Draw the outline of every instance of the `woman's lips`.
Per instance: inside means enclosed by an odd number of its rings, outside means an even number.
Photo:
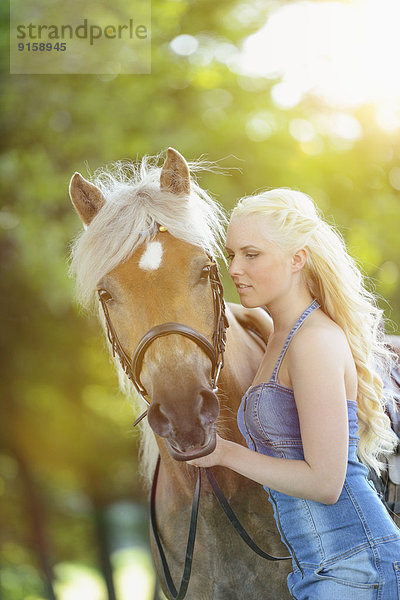
[[[238,291],[238,293],[242,293],[251,288],[251,286],[243,284],[236,284],[236,287]]]

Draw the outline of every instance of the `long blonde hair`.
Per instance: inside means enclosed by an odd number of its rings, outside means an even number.
[[[312,199],[302,192],[281,188],[242,198],[233,210],[232,217],[253,214],[266,216],[266,231],[267,237],[288,253],[294,253],[301,248],[306,248],[308,257],[304,272],[307,284],[313,297],[317,299],[323,311],[342,328],[346,336],[356,365],[358,380],[358,392],[357,396],[360,439],[358,453],[361,461],[378,472],[383,466],[379,456],[393,452],[398,440],[390,425],[390,421],[384,410],[386,399],[383,394],[383,377],[387,376],[393,362],[393,355],[384,344],[383,311],[378,308],[375,297],[366,287],[363,275],[354,260],[348,253],[342,235],[322,219]]]

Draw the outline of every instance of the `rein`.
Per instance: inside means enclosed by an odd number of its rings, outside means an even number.
[[[262,550],[250,536],[241,523],[229,503],[210,468],[197,468],[197,474],[195,488],[193,497],[190,521],[183,572],[178,591],[174,584],[158,531],[156,520],[155,501],[156,491],[161,461],[159,456],[158,458],[152,484],[150,500],[150,521],[152,530],[161,562],[164,576],[169,592],[173,600],[182,600],[185,598],[190,579],[193,557],[193,553],[197,527],[197,521],[200,497],[202,475],[204,471],[209,483],[216,498],[226,516],[231,524],[242,539],[254,552],[263,558],[272,561],[290,560],[291,556],[274,556]]]
[[[154,326],[141,338],[131,358],[127,355],[120,342],[112,324],[106,302],[100,289],[98,294],[105,318],[108,338],[111,344],[113,356],[117,355],[124,371],[135,387],[138,393],[145,403],[150,406],[151,401],[148,393],[140,378],[145,353],[153,341],[158,338],[173,334],[179,334],[192,340],[205,352],[212,362],[212,373],[211,377],[212,389],[215,394],[218,390],[218,379],[224,364],[224,353],[226,342],[226,329],[229,325],[226,316],[223,295],[223,289],[216,262],[208,255],[210,260],[209,277],[213,297],[214,313],[214,331],[211,343],[199,332],[186,325],[173,322],[166,323]],[[269,554],[262,550],[249,535],[240,522],[222,491],[210,468],[197,468],[197,476],[193,499],[183,573],[178,591],[174,585],[158,531],[156,520],[155,501],[157,484],[161,460],[158,458],[152,485],[150,500],[150,522],[163,569],[164,576],[169,592],[174,600],[181,600],[185,598],[190,579],[197,526],[197,521],[200,497],[202,473],[205,472],[209,483],[217,500],[228,519],[240,536],[251,549],[261,557],[271,561],[289,560],[290,556],[277,557]],[[134,422],[135,427],[147,414],[147,410]]]

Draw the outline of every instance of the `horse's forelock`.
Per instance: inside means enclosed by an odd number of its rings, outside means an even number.
[[[157,165],[160,156],[152,157],[145,156],[140,163],[133,163],[120,161],[108,168],[97,171],[91,181],[100,189],[106,200],[105,204],[92,221],[89,227],[80,234],[73,245],[72,250],[71,272],[76,276],[79,302],[87,307],[91,306],[98,281],[119,264],[128,259],[143,242],[151,240],[157,232],[157,224],[163,224],[174,237],[203,248],[214,256],[221,256],[220,242],[226,220],[221,209],[205,191],[192,179],[190,197],[174,195],[168,192],[160,190],[160,176],[161,170]],[[190,163],[191,171],[204,170],[204,160],[196,163]]]

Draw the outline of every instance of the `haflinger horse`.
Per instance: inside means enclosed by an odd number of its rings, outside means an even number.
[[[216,264],[224,223],[222,210],[190,175],[188,162],[175,150],[169,147],[163,167],[157,167],[157,159],[144,158],[140,164],[117,165],[117,170],[102,172],[92,184],[76,172],[70,182],[70,197],[84,225],[84,230],[73,245],[71,268],[77,279],[78,296],[84,305],[98,304],[100,318],[108,335],[125,390],[133,386],[123,372],[127,373],[148,406],[147,421],[142,421],[142,459],[147,477],[152,478],[158,454],[160,458],[157,488],[153,489],[155,536],[160,538],[162,559],[153,534],[151,538],[153,558],[162,588],[168,598],[183,598],[182,586],[176,593],[185,563],[187,600],[283,600],[289,597],[286,581],[291,561],[270,562],[254,553],[232,527],[220,507],[207,480],[202,483],[190,581],[185,550],[191,516],[194,487],[198,491],[198,470],[184,461],[210,453],[215,447],[217,431],[229,439],[244,444],[236,423],[236,415],[241,397],[251,384],[265,349],[265,343],[252,330],[263,317],[256,313],[237,319],[238,311],[224,305]],[[272,508],[262,487],[228,469],[216,468],[212,471],[241,523],[259,547],[276,556],[288,555],[276,528]],[[164,560],[168,563],[172,585],[166,586]]]

